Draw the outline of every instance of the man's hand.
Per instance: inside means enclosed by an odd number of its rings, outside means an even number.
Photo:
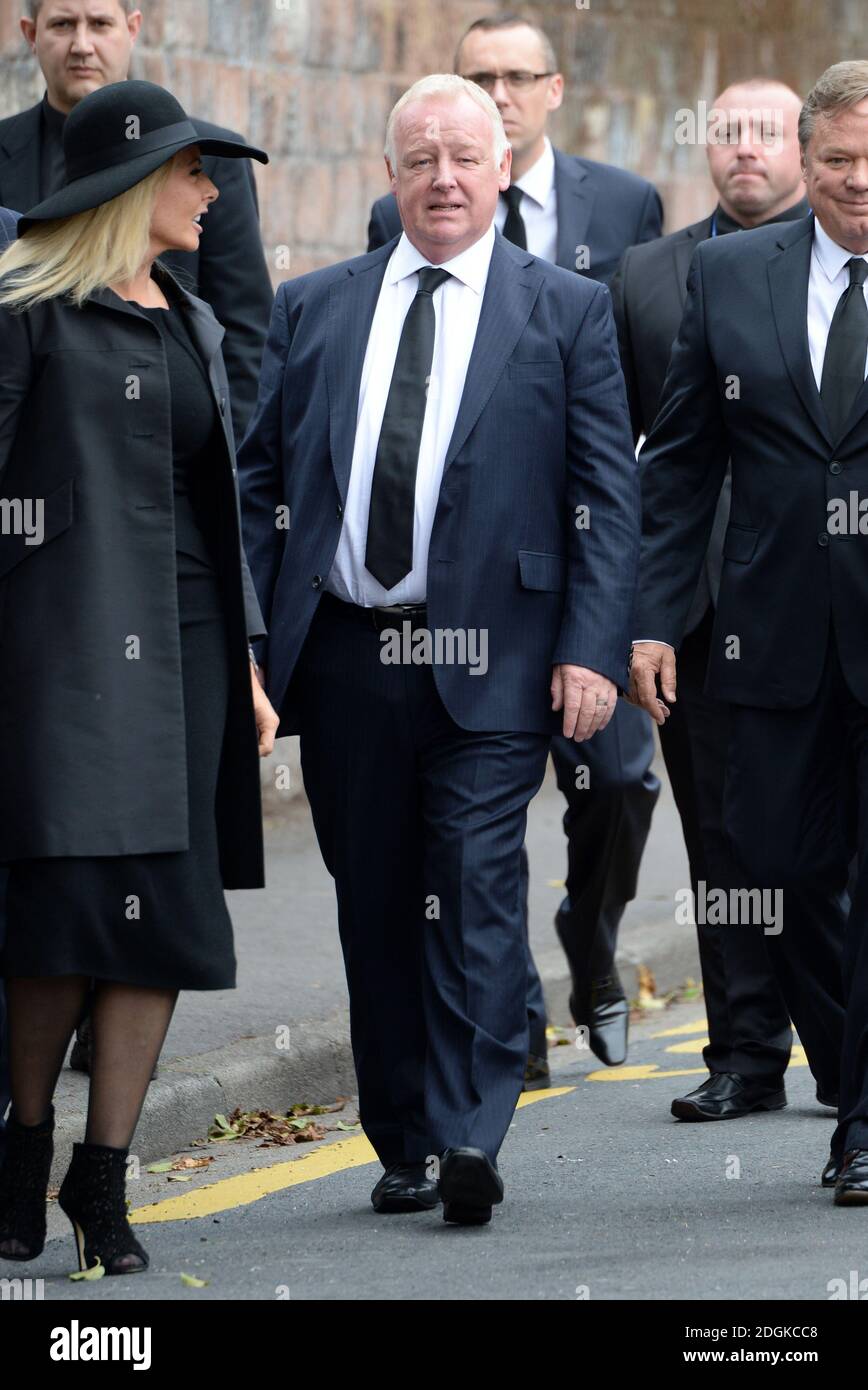
[[[563,710],[563,735],[583,742],[607,725],[613,714],[617,700],[617,691],[613,682],[598,672],[580,666],[562,664],[553,666],[551,689],[553,711]]]
[[[657,679],[659,674],[660,689],[665,700],[674,703],[676,699],[676,660],[674,650],[666,644],[649,641],[633,643],[630,692],[628,698],[630,702],[646,710],[658,724],[662,725],[669,716],[670,710],[658,694]]]
[[[264,674],[261,667],[258,671],[250,664],[254,712],[259,738],[259,757],[267,756],[274,750],[275,736],[280,720],[263,690]]]

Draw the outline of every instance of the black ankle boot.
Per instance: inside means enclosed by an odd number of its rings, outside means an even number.
[[[108,1275],[117,1275],[145,1270],[149,1263],[147,1254],[134,1236],[127,1220],[126,1203],[126,1166],[128,1151],[94,1144],[75,1143],[70,1167],[60,1189],[58,1203],[72,1224],[76,1239],[80,1271],[92,1268],[99,1259]]]
[[[48,1118],[37,1126],[23,1126],[11,1114],[6,1127],[6,1152],[0,1175],[0,1258],[24,1262],[34,1259],[43,1251],[46,1234],[46,1197],[53,1154],[54,1111],[50,1106]]]

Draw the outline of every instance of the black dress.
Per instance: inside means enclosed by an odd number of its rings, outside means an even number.
[[[231,923],[224,898],[219,860],[215,800],[229,698],[229,659],[225,621],[216,566],[208,483],[220,423],[204,366],[185,325],[182,312],[174,303],[169,310],[139,308],[158,327],[165,348],[171,386],[178,605],[185,716],[190,848],[184,852],[131,856],[18,860],[9,865],[6,942],[1,961],[3,975],[33,977],[79,974],[97,979],[169,989],[221,989],[234,987],[236,968]],[[118,778],[149,776],[148,767],[118,768]]]

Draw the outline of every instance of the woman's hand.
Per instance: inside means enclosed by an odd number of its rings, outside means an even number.
[[[279,724],[279,719],[264,691],[260,678],[261,673],[251,663],[250,667],[255,718],[259,737],[259,755],[264,758],[273,752],[276,732]]]

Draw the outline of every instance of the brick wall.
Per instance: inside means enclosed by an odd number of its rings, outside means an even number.
[[[190,112],[232,127],[269,151],[273,163],[256,171],[262,202],[264,238],[276,280],[364,250],[369,204],[387,187],[381,152],[386,116],[396,97],[420,74],[450,69],[455,37],[472,19],[500,8],[487,0],[142,0],[145,22],[133,73],[170,87]],[[552,34],[567,80],[567,96],[551,132],[562,148],[633,168],[655,181],[663,193],[670,229],[704,214],[712,199],[702,150],[674,143],[674,111],[709,99],[736,76],[777,75],[804,92],[824,67],[843,58],[868,56],[864,0],[587,0],[539,0],[527,7]],[[22,0],[0,0],[0,115],[39,99],[42,79],[17,29]],[[289,249],[289,269],[281,261],[280,247]]]

